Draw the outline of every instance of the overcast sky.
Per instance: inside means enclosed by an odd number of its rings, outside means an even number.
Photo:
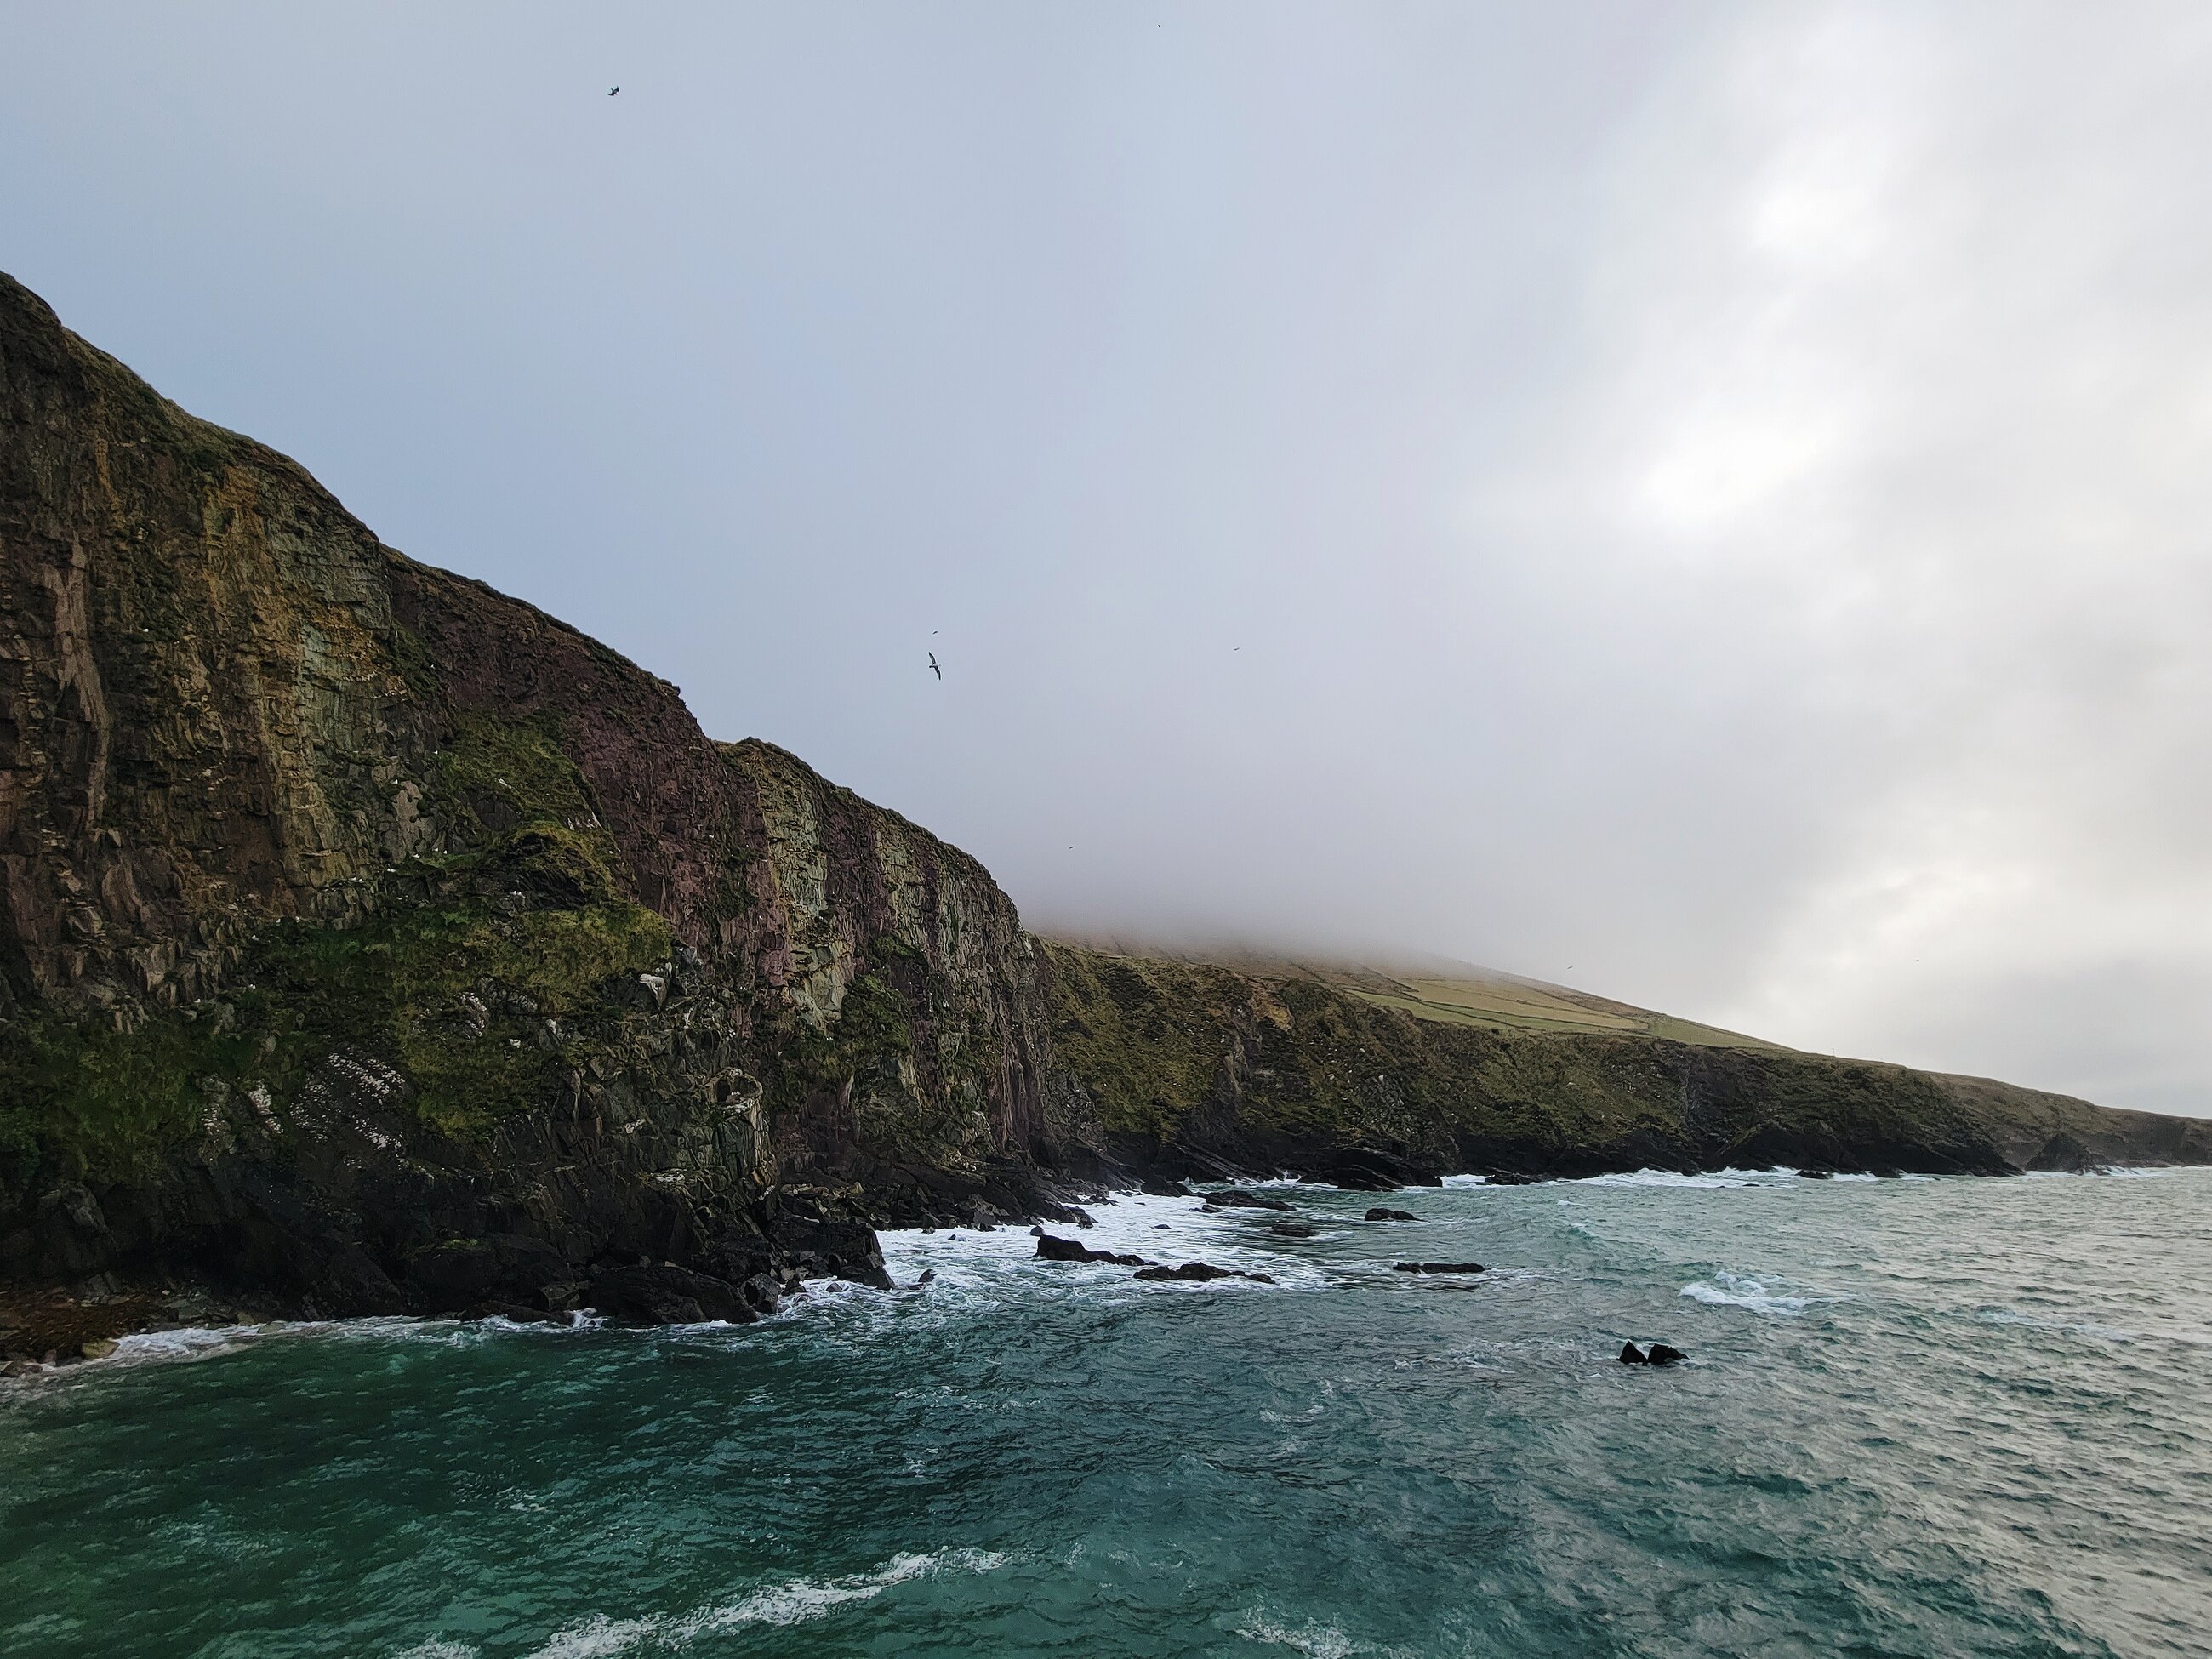
[[[1291,4],[100,7],[0,3],[0,264],[187,407],[295,454],[392,544],[538,602],[678,683],[711,734],[767,737],[981,856],[1036,926],[1482,962],[1812,1047],[1993,1074],[2118,1103],[2212,1113],[2212,7],[2148,5]]]

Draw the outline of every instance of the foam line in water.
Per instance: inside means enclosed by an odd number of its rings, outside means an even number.
[[[1315,1659],[1346,1659],[1366,1650],[1340,1631],[1328,1625],[1291,1628],[1264,1616],[1255,1615],[1238,1626],[1235,1633],[1251,1642],[1288,1649]]]
[[[1695,1281],[1682,1287],[1680,1295],[1707,1304],[1741,1308],[1757,1313],[1795,1318],[1809,1306],[1849,1299],[1833,1295],[1789,1295],[1771,1291],[1758,1279],[1723,1270],[1715,1273],[1710,1279]]]
[[[899,1553],[871,1571],[825,1579],[795,1577],[753,1589],[732,1601],[678,1615],[653,1614],[617,1619],[599,1614],[553,1633],[528,1659],[605,1659],[633,1652],[647,1643],[657,1650],[681,1650],[709,1635],[750,1626],[791,1626],[807,1623],[844,1606],[876,1598],[894,1585],[951,1572],[981,1573],[997,1570],[1006,1559],[998,1553],[975,1549]],[[410,1656],[426,1656],[438,1650],[427,1646],[407,1650]],[[458,1655],[470,1653],[466,1649],[447,1648],[445,1651]]]

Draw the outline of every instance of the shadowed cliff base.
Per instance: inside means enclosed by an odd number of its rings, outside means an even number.
[[[1520,1176],[1759,1161],[1995,1173],[2051,1153],[2072,1160],[2206,1158],[2203,1127],[1969,1080],[1804,1055],[1551,986],[1152,959],[1038,942],[976,861],[766,743],[709,740],[671,685],[532,607],[387,549],[293,461],[178,410],[0,276],[0,1285],[23,1304],[0,1336],[10,1358],[150,1306],[323,1314],[606,1311],[643,1321],[755,1317],[809,1275],[881,1280],[873,1224],[1054,1216],[1101,1184],[1221,1171],[1292,1172],[1373,1186],[1469,1168]]]

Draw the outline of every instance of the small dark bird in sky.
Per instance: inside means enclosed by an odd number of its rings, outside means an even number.
[[[941,667],[932,652],[929,655],[929,664],[937,678],[940,682],[943,678]]]
[[[612,97],[618,94],[620,89],[619,85],[610,88],[607,95]]]

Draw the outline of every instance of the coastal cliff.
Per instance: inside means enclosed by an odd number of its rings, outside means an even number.
[[[2212,1158],[2203,1126],[1894,1067],[1807,1055],[1565,993],[1567,1015],[1474,1005],[1376,976],[1171,960],[1036,940],[978,862],[764,742],[710,740],[671,685],[533,607],[388,549],[293,461],[179,410],[0,276],[0,1293],[105,1307],[103,1330],[163,1316],[149,1298],[185,1293],[265,1311],[557,1314],[582,1305],[643,1320],[756,1317],[810,1276],[883,1280],[874,1224],[1066,1214],[1068,1198],[1118,1183],[1280,1170],[1371,1186],[1474,1169],[1510,1178],[1758,1162],[1972,1172]]]
[[[709,741],[671,686],[533,608],[389,550],[294,462],[184,413],[64,328],[35,295],[0,278],[0,1280],[121,1285],[182,1272],[329,1313],[630,1302],[642,1313],[763,1309],[796,1273],[880,1275],[867,1220],[939,1208],[1037,1207],[1048,1034],[1042,963],[1007,898],[975,861],[765,744]]]
[[[2003,1084],[1800,1052],[1575,993],[1506,980],[1443,979],[1278,963],[1150,957],[1054,942],[1054,1114],[1127,1168],[1195,1179],[1261,1167],[1376,1188],[1467,1170],[1508,1179],[1583,1176],[1646,1167],[1693,1170],[1780,1164],[1839,1172],[2006,1175],[2027,1167],[2212,1162],[2212,1123],[2118,1110]]]

